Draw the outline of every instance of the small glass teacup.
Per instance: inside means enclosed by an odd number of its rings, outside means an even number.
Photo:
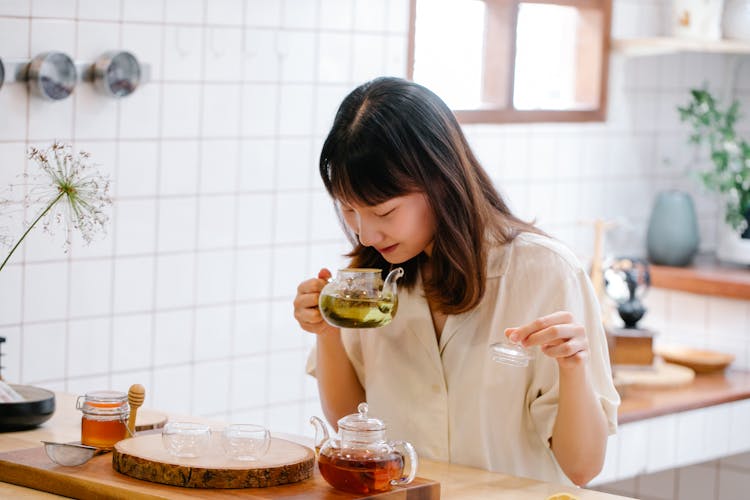
[[[164,427],[162,431],[162,443],[169,453],[177,457],[194,458],[201,456],[207,451],[211,440],[211,431],[209,426],[204,424],[189,422],[168,422]]]
[[[249,461],[257,460],[265,455],[268,451],[270,447],[271,441],[270,431],[263,426],[251,424],[234,424],[226,427],[222,432],[222,445],[227,456],[236,460]]]

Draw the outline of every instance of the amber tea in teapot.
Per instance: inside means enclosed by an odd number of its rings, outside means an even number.
[[[362,402],[358,407],[358,413],[346,416],[337,421],[341,437],[330,436],[324,422],[317,417],[312,417],[310,421],[316,428],[316,447],[319,470],[324,479],[334,488],[344,491],[361,494],[370,494],[389,491],[394,486],[409,484],[415,477],[419,459],[411,443],[400,441],[385,441],[385,422],[368,416],[368,405]],[[322,439],[318,440],[318,435],[322,435]]]
[[[388,491],[391,489],[391,481],[395,478],[399,477],[404,467],[404,459],[400,452],[393,451],[384,456],[378,457],[369,457],[363,454],[360,458],[353,456],[349,450],[338,450],[328,455],[320,455],[318,461],[320,473],[327,482],[349,492],[365,494]]]
[[[320,293],[319,308],[324,319],[331,325],[346,328],[375,328],[383,326],[391,322],[398,309],[398,299],[396,282],[404,273],[403,268],[396,268],[387,275],[385,282],[381,278],[381,269],[362,269],[351,268],[338,270],[336,280],[330,280]]]

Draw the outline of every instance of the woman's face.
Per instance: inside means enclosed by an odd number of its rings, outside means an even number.
[[[340,202],[340,207],[346,223],[350,229],[356,233],[362,245],[373,247],[379,251],[385,260],[393,264],[403,263],[424,251],[429,256],[432,250],[435,228],[435,218],[424,193],[412,193],[406,195],[392,198],[380,204],[372,206]]]

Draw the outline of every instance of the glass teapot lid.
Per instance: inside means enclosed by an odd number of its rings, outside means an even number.
[[[386,427],[385,423],[381,420],[368,416],[368,407],[367,403],[363,402],[358,405],[358,413],[345,416],[338,420],[338,428],[347,431],[351,431],[357,433],[371,431],[383,431]]]

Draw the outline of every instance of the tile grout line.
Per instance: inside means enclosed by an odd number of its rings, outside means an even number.
[[[21,278],[21,299],[19,333],[19,368],[18,370],[19,382],[25,382],[24,369],[25,337],[26,301],[26,290],[27,286],[26,282],[27,276],[26,247],[24,244],[20,254],[21,260],[20,264],[21,270],[20,274]],[[26,107],[25,148],[26,151],[30,146],[30,128],[31,104],[29,92],[25,92]],[[31,5],[29,2],[28,21],[27,57],[31,58],[31,40],[32,28]],[[24,173],[28,175],[29,163],[25,158],[24,163]],[[25,182],[23,192],[25,198],[28,192],[28,185]],[[24,205],[22,220],[25,220],[28,210]]]
[[[236,351],[238,332],[238,305],[237,301],[239,282],[239,239],[240,213],[240,196],[236,191],[233,196],[234,205],[233,210],[233,226],[231,276],[230,314],[229,323],[230,330],[229,349],[230,355]],[[229,369],[229,380],[227,386],[226,414],[232,417],[234,410],[233,396],[235,388],[236,378],[235,374],[236,362],[231,362]],[[234,186],[240,186],[244,164],[242,155],[243,149],[243,142],[238,140],[236,146],[237,158],[235,166]],[[243,1],[241,14],[242,24],[242,31],[240,41],[243,53],[246,48],[246,42],[247,30],[245,29],[247,12],[247,4]],[[240,57],[239,71],[241,79],[245,76],[246,57]],[[244,114],[239,112],[237,122],[237,128],[240,136],[244,125]],[[239,95],[238,108],[243,111],[245,94],[241,84]]]
[[[160,238],[161,192],[162,166],[163,149],[164,111],[164,83],[158,83],[158,104],[157,117],[159,125],[157,131],[158,137],[156,143],[157,169],[155,191],[153,242],[153,251],[151,263],[151,288],[152,292],[150,318],[151,329],[150,386],[148,390],[152,392],[151,403],[157,403],[159,395],[158,388],[156,384],[156,374],[157,370],[156,359],[157,338],[159,334],[157,330],[157,320],[159,316],[158,301],[159,282],[158,275],[159,244]],[[164,0],[161,1],[161,8],[162,28],[160,32],[160,50],[159,57],[160,71],[163,71],[166,40],[166,31],[163,27],[166,9]],[[123,18],[124,16],[124,2],[123,5]]]
[[[67,280],[66,313],[64,341],[63,377],[65,390],[68,391],[68,379],[70,374],[71,342],[71,321],[70,319],[73,288],[72,255],[75,250],[72,248],[73,240],[72,228],[68,228],[66,236],[68,243],[66,260],[67,274]],[[78,94],[74,91],[71,96],[72,100],[72,110],[70,135],[74,150],[72,154],[75,154],[75,149],[79,149],[76,136]],[[76,15],[73,20],[75,24],[74,39],[75,53],[78,54],[79,33],[80,25],[78,17],[79,4],[80,0],[76,0]]]
[[[117,317],[115,314],[115,296],[116,292],[115,279],[116,274],[117,232],[113,230],[111,249],[109,258],[110,286],[109,309],[109,328],[108,385],[109,389],[113,389],[112,376],[112,370],[115,365],[115,348],[116,344],[115,339],[115,320]],[[118,179],[121,167],[121,148],[119,138],[121,134],[121,116],[122,104],[119,98],[116,104],[115,135],[114,179]],[[118,46],[123,47],[123,30],[122,15],[123,7],[122,0],[119,0],[118,8],[120,20],[117,24],[118,32]],[[112,220],[117,221],[119,211],[117,205],[113,202],[112,209]]]
[[[195,413],[196,401],[196,351],[198,344],[198,311],[194,306],[198,301],[200,261],[199,257],[200,239],[202,230],[201,225],[201,211],[203,200],[201,187],[207,170],[203,155],[204,149],[203,140],[198,140],[197,155],[199,160],[196,181],[196,189],[194,221],[193,254],[192,272],[193,272],[192,312],[191,343],[191,356],[190,361],[191,371],[189,393],[190,402],[189,406],[191,415]],[[208,0],[202,0],[201,44],[200,67],[201,80],[198,86],[199,90],[197,102],[198,110],[198,135],[203,138],[203,120],[205,113],[204,108],[206,100],[205,95],[206,48],[207,44],[205,26]]]

